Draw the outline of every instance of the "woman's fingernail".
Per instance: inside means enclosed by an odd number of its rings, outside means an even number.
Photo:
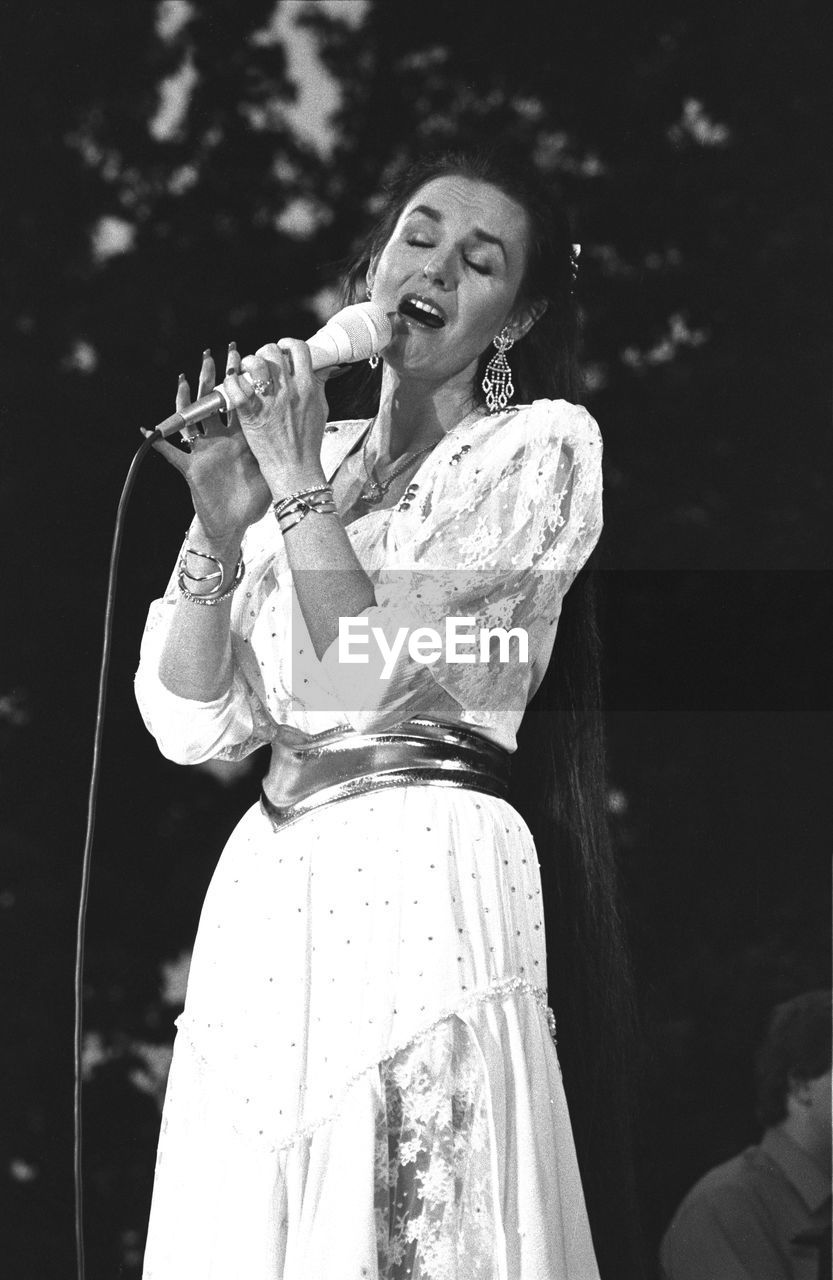
[[[183,373],[179,373],[178,377],[178,381],[183,383],[186,379],[186,375]]]
[[[228,351],[229,353],[237,351],[237,346],[235,341],[230,341],[228,345]]]
[[[211,357],[211,350],[212,349],[208,348],[203,351],[203,359],[207,359]]]

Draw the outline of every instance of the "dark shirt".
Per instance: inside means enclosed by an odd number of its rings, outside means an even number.
[[[684,1198],[662,1241],[660,1255],[665,1280],[817,1280],[820,1268],[820,1250],[828,1246],[814,1243],[814,1237],[821,1239],[831,1220],[831,1176],[778,1127],[768,1130],[759,1146],[754,1146],[707,1173]],[[809,1240],[796,1239],[809,1234]]]

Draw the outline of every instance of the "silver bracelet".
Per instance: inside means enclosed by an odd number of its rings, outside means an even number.
[[[222,590],[224,578],[224,570],[222,562],[217,558],[194,551],[190,548],[186,548],[180,559],[179,566],[180,573],[191,581],[200,583],[220,579],[218,586],[212,590],[216,593]],[[185,566],[185,557],[188,553],[211,560],[219,566],[215,572],[205,575],[196,575],[189,572]]]
[[[276,517],[279,518],[284,508],[291,503],[321,494],[326,494],[331,500],[333,496],[333,490],[331,485],[325,483],[324,485],[309,489],[295,492],[282,499],[277,499],[272,505],[272,509]]]
[[[208,594],[217,595],[221,594],[225,580],[225,572],[223,564],[219,558],[208,553],[201,552],[190,546],[186,540],[181,554],[178,566],[179,574],[195,582],[201,582],[212,581],[219,578],[218,584]],[[189,554],[208,561],[217,566],[216,572],[206,575],[200,576],[189,573],[186,563],[186,558]],[[186,531],[186,539],[188,535]]]
[[[204,595],[193,593],[184,585],[184,579],[189,576],[182,569],[182,561],[180,561],[180,569],[177,580],[178,589],[182,597],[191,603],[207,606],[213,606],[231,597],[243,578],[245,571],[245,565],[242,555],[237,564],[233,580],[225,591],[221,592],[222,583],[211,592]]]
[[[311,512],[318,514],[336,514],[337,510],[331,486],[325,485],[317,488],[293,494],[272,505],[281,533],[285,534],[297,525]]]
[[[287,533],[304,519],[310,509],[321,515],[328,514],[337,514],[337,508],[333,505],[326,508],[308,508],[301,511],[291,523],[280,523],[280,527],[282,534],[286,535]]]
[[[284,535],[298,524],[311,512],[319,515],[338,514],[334,501],[328,500],[324,502],[314,504],[305,502],[286,509],[278,518],[279,528]]]
[[[178,565],[179,575],[189,579],[190,581],[200,583],[212,581],[219,579],[217,585],[205,595],[220,596],[223,592],[223,587],[225,583],[225,569],[221,559],[209,553],[202,552],[192,547],[187,540],[190,530],[185,535],[186,539]],[[186,561],[188,555],[207,560],[217,566],[216,571],[206,575],[196,575],[189,572]]]

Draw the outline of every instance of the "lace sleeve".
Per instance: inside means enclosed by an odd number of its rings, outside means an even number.
[[[601,528],[601,440],[597,426],[584,409],[562,402],[538,401],[460,451],[423,501],[411,541],[395,565],[379,571],[375,605],[347,624],[354,641],[349,655],[343,633],[322,658],[322,665],[344,711],[357,730],[379,729],[419,714],[437,697],[437,687],[480,721],[503,700],[520,701],[520,713],[542,677],[551,648],[563,596],[597,541]]]

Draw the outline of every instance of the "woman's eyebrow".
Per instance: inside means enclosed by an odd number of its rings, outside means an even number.
[[[498,237],[479,228],[475,227],[471,233],[473,237],[485,243],[496,245],[502,253],[505,260],[507,256],[503,241]],[[441,223],[443,219],[442,213],[433,207],[425,205],[419,205],[408,211],[407,217],[422,215],[437,223]]]
[[[503,241],[498,237],[479,228],[474,228],[471,235],[483,242],[497,246],[502,252],[504,259],[507,259],[506,250]]]
[[[420,214],[438,223],[442,222],[443,218],[441,212],[427,205],[418,205],[408,211],[406,216],[409,217]]]

